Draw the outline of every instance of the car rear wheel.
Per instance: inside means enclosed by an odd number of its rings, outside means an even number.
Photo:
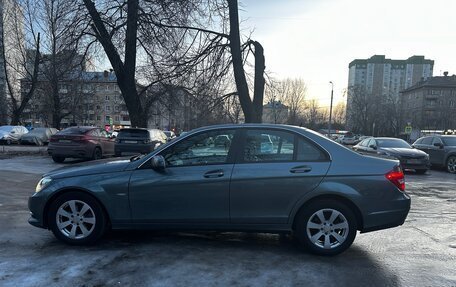
[[[347,206],[334,200],[320,200],[310,204],[298,215],[295,233],[300,243],[309,251],[315,254],[329,256],[336,255],[344,251],[351,246],[356,236],[357,226],[355,215]]]
[[[102,152],[101,148],[97,147],[96,147],[93,153],[92,158],[94,160],[102,159]]]
[[[454,156],[450,156],[447,160],[447,171],[451,173],[456,173],[456,157]]]
[[[79,245],[92,244],[102,237],[105,232],[107,225],[107,218],[102,207],[95,198],[84,193],[76,192],[68,192],[60,196],[51,203],[48,214],[48,220],[49,226],[55,236],[60,240],[66,243],[74,245]]]
[[[57,156],[52,156],[53,161],[57,163],[63,163],[65,159],[65,157]]]

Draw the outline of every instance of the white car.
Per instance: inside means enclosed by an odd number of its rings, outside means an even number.
[[[7,143],[5,144],[10,144],[14,142],[18,143],[21,137],[28,132],[27,128],[26,128],[22,126],[12,126],[6,125],[8,126],[1,126],[0,129],[0,142]]]
[[[343,135],[341,139],[340,138],[340,143],[344,144],[345,145],[353,145],[357,143],[357,140],[355,136],[353,135]]]

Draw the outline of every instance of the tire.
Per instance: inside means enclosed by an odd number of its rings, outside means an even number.
[[[446,165],[447,171],[454,174],[455,172],[456,174],[456,156],[450,156],[447,160]]]
[[[13,142],[9,139],[7,139],[6,142],[7,145],[11,145],[12,143]]]
[[[428,169],[419,169],[415,170],[416,174],[425,174],[427,170]]]
[[[55,237],[68,244],[75,245],[86,245],[93,244],[103,236],[107,228],[107,217],[100,203],[93,197],[87,194],[79,192],[67,192],[58,197],[51,203],[48,214],[48,224]],[[84,209],[84,214],[79,213]]]
[[[65,157],[57,156],[52,156],[53,161],[57,163],[63,163],[65,161]]]
[[[321,200],[310,203],[302,212],[299,212],[296,218],[297,222],[295,230],[295,234],[298,240],[303,247],[310,252],[318,255],[329,256],[333,256],[341,253],[350,247],[356,237],[357,229],[357,223],[356,218],[352,210],[345,205],[335,200]],[[333,229],[335,224],[341,227],[338,229]],[[321,215],[324,219],[323,222],[319,219]],[[337,217],[331,218],[332,215]]]
[[[95,147],[92,157],[92,160],[97,160],[102,159],[102,155],[103,157],[102,151],[100,147]]]

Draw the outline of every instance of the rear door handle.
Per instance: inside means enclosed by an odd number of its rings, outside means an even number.
[[[309,166],[296,166],[298,167],[294,167],[290,169],[290,172],[293,173],[306,173],[311,171],[313,169]]]
[[[223,170],[212,170],[214,171],[209,171],[204,174],[204,177],[207,178],[215,178],[224,176],[224,174]]]

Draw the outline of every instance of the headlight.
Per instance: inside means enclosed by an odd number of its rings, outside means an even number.
[[[36,187],[35,192],[40,192],[45,186],[49,184],[52,180],[50,177],[43,177],[38,183]]]

